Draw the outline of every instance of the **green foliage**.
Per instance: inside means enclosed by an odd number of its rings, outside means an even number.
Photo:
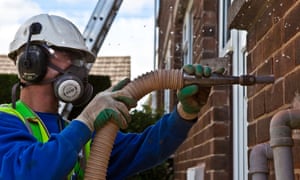
[[[162,116],[162,112],[157,111],[153,113],[151,107],[147,105],[142,105],[143,109],[141,110],[133,110],[131,113],[130,112],[132,121],[130,123],[128,127],[124,132],[142,132],[144,129],[153,124]]]
[[[17,81],[18,83],[18,79],[17,75],[7,74],[3,74],[1,75],[0,76],[0,104],[6,103],[10,103],[11,101],[11,91],[13,86]]]
[[[131,115],[132,120],[127,129],[122,131],[127,132],[141,132],[146,128],[153,124],[163,115],[163,111],[159,111],[153,112],[153,111],[150,106],[144,105],[142,110],[134,110],[130,113]],[[129,180],[167,180],[172,179],[173,175],[173,170],[172,168],[173,164],[172,159],[169,159],[157,166],[127,178]]]

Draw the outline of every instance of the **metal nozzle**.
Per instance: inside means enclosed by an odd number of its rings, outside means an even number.
[[[197,78],[194,76],[184,76],[184,84],[187,85],[192,84],[196,84],[200,86],[201,87],[208,87],[222,85],[229,85],[238,84],[244,86],[248,86],[256,84],[267,84],[274,83],[275,80],[274,75],[258,76],[249,75],[233,76],[215,75],[210,76],[212,77],[207,78],[203,77],[201,78]]]

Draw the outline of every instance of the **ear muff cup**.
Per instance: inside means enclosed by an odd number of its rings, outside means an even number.
[[[23,79],[28,82],[37,82],[41,81],[44,77],[47,71],[47,64],[49,56],[49,52],[44,47],[37,45],[29,45],[28,49],[27,51],[23,51],[19,56],[17,60],[17,65],[19,76]]]
[[[54,82],[54,89],[56,97],[57,97],[61,100],[67,103],[71,103],[76,100],[82,97],[85,88],[81,80],[77,77],[73,75],[70,74],[66,74],[61,76]]]

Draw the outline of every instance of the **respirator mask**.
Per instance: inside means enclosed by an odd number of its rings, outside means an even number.
[[[55,50],[52,48],[45,45],[37,45],[31,44],[24,52],[19,55],[17,62],[18,72],[18,76],[26,82],[16,83],[12,90],[12,94],[13,104],[14,104],[16,97],[15,93],[18,86],[20,86],[24,88],[31,85],[39,85],[52,83],[53,85],[55,96],[61,101],[67,103],[71,103],[75,106],[83,105],[87,103],[91,98],[93,93],[93,89],[92,85],[88,81],[88,70],[85,61],[76,58],[72,58],[72,63],[68,68],[64,70],[52,63],[49,59],[51,56],[55,56]],[[59,73],[57,77],[49,79],[44,79],[47,72],[47,67],[51,68]]]
[[[86,66],[86,65],[83,61],[79,60],[72,60],[72,65],[65,70],[63,70],[55,65],[51,63],[48,64],[49,67],[59,72],[60,73],[53,81],[53,86],[56,97],[60,100],[67,103],[71,103],[75,106],[86,104],[91,98],[92,97],[93,89],[92,85],[88,83],[88,72]]]

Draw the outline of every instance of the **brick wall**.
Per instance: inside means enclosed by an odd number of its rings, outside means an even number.
[[[231,131],[231,116],[230,103],[231,91],[230,87],[219,87],[213,89],[207,104],[200,112],[198,121],[191,130],[187,139],[179,148],[176,152],[174,158],[174,171],[175,175],[174,179],[185,180],[187,175],[187,169],[201,163],[205,163],[205,180],[216,180],[221,179],[228,180],[232,179],[232,154],[231,146],[232,142]],[[218,4],[219,0],[196,0],[193,5],[194,16],[193,19],[193,63],[200,63],[204,59],[218,57]],[[172,68],[181,68],[182,64],[182,52],[177,50],[179,45],[181,49],[183,19],[188,1],[183,0],[161,1],[160,7],[159,24],[159,45],[158,50],[159,64],[159,68],[164,68],[164,57],[166,53],[166,43],[171,41]],[[174,92],[172,102],[176,105],[176,97]],[[167,23],[171,27],[168,30]]]
[[[197,124],[192,128],[186,141],[180,146],[175,155],[175,179],[181,180],[182,179],[186,179],[186,170],[191,167],[196,166],[201,163],[205,163],[205,180],[216,180],[221,179],[228,180],[232,179],[231,141],[230,132],[231,127],[230,114],[228,106],[230,94],[228,87],[224,87],[223,89],[213,90],[208,102],[206,106],[201,111]]]
[[[252,73],[258,75],[275,74],[276,80],[273,85],[257,85],[248,88],[248,140],[249,152],[257,144],[269,141],[270,137],[269,133],[270,119],[280,110],[289,108],[292,101],[295,95],[300,89],[300,69],[299,65],[300,59],[300,23],[299,19],[300,5],[300,1],[293,1],[285,0],[283,1],[270,1],[258,2],[250,1],[241,5],[239,11],[231,17],[232,21],[231,28],[245,29],[248,31],[247,44],[248,57],[247,58],[247,69],[248,73]],[[294,135],[294,160],[296,179],[299,179],[300,160],[296,152],[299,147],[299,136]],[[272,161],[270,167],[271,171],[270,175],[270,179],[275,179]],[[236,0],[236,2],[241,2],[241,0]],[[242,13],[244,17],[240,17]],[[241,22],[245,23],[241,26]],[[247,7],[252,7],[247,9]]]

